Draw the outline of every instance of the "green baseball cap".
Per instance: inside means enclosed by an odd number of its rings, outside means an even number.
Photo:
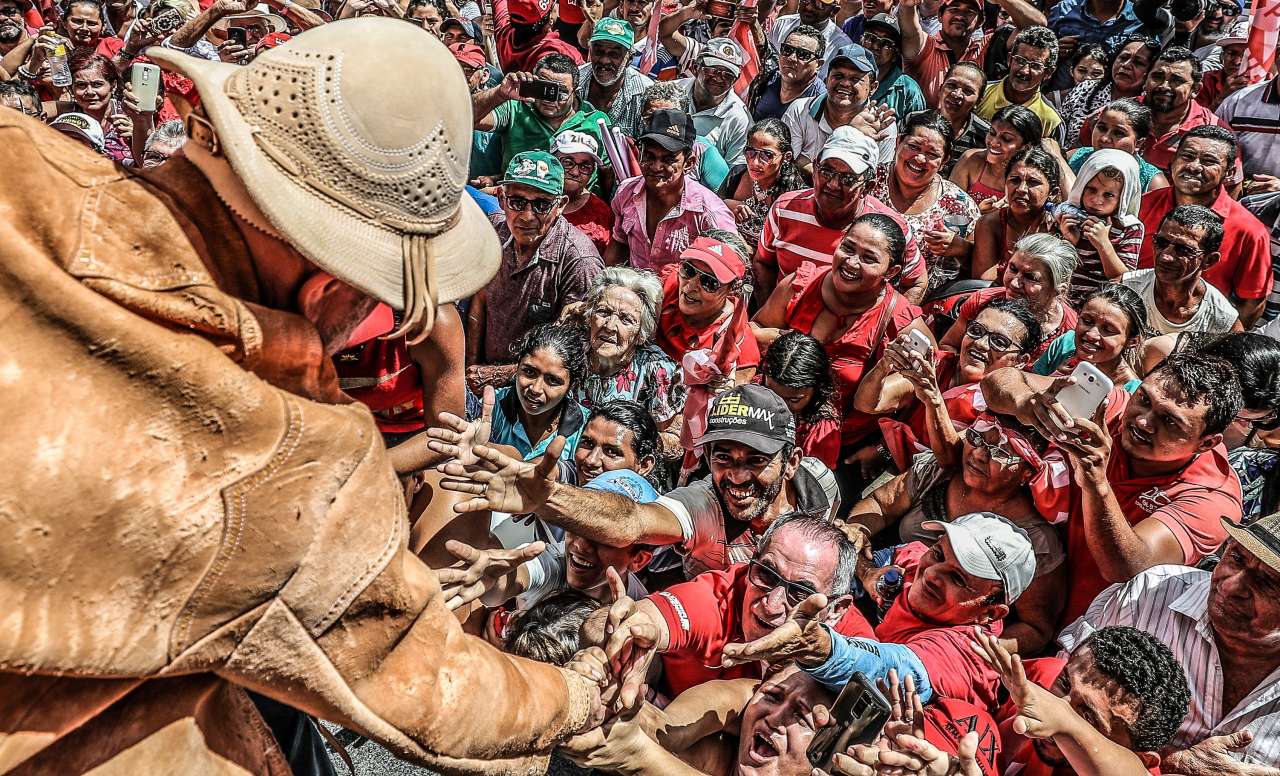
[[[564,171],[561,162],[549,153],[544,151],[521,152],[512,158],[501,184],[517,184],[529,186],[556,196],[561,196],[563,192]]]
[[[595,23],[589,42],[605,41],[614,43],[621,46],[625,49],[630,50],[635,42],[634,30],[629,20],[607,17],[601,19]]]

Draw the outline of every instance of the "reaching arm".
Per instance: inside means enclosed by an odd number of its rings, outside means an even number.
[[[896,523],[910,508],[912,499],[908,486],[909,472],[897,475],[854,504],[844,522],[862,525],[873,535]]]
[[[244,13],[249,5],[243,0],[216,0],[209,7],[188,21],[170,37],[169,44],[176,48],[189,49],[206,36],[207,32],[219,21],[226,16]]]
[[[919,0],[902,0],[899,5],[898,12],[898,20],[901,28],[902,42],[902,48],[901,52],[904,65],[910,66],[918,59],[925,45],[927,37],[920,23],[918,8]]]
[[[611,547],[628,547],[637,543],[661,545],[678,543],[684,538],[678,519],[668,509],[655,503],[641,504],[619,494],[587,489],[557,483],[552,487],[547,503],[535,511],[544,520],[591,541],[596,541]]]
[[[693,0],[681,6],[674,13],[662,15],[659,24],[659,40],[669,53],[678,60],[682,58],[688,47],[689,40],[680,32],[681,25],[692,19],[701,17],[702,13],[697,0]]]
[[[1011,20],[1016,28],[1023,29],[1033,26],[1047,26],[1047,19],[1043,12],[1026,0],[993,0],[995,4],[1008,13]]]
[[[476,93],[472,98],[474,128],[481,131],[494,131],[497,127],[497,118],[493,114],[498,107],[511,100],[520,100],[519,90],[522,83],[535,80],[533,74],[522,72],[513,72],[507,74],[499,85]]]

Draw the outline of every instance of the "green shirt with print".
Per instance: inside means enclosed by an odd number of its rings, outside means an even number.
[[[584,132],[595,138],[601,149],[601,158],[607,165],[607,158],[603,151],[604,147],[597,121],[603,120],[607,128],[610,124],[607,114],[597,110],[587,102],[581,102],[577,110],[567,118],[558,128],[554,129],[540,116],[532,105],[515,100],[511,100],[497,107],[493,112],[495,136],[501,137],[503,146],[501,170],[505,171],[512,158],[520,152],[536,150],[545,151],[550,149],[552,137],[568,130]]]

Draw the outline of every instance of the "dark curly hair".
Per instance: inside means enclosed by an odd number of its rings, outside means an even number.
[[[1137,697],[1139,704],[1136,721],[1130,731],[1133,749],[1137,751],[1158,751],[1167,745],[1179,728],[1188,711],[1191,696],[1185,672],[1169,648],[1151,635],[1129,626],[1112,626],[1099,629],[1083,644],[1089,648],[1098,671],[1116,682],[1126,691]]]
[[[633,433],[633,449],[638,459],[648,456],[658,457],[659,453],[659,433],[654,418],[647,408],[635,401],[626,399],[613,399],[597,406],[592,410],[588,418],[588,423],[593,419],[599,417],[619,425]]]
[[[1025,334],[1018,343],[1020,354],[1025,355],[1034,351],[1042,343],[1042,328],[1040,323],[1025,301],[1018,299],[1012,299],[1001,297],[996,297],[980,308],[978,313],[990,309],[1002,312],[1014,318],[1024,326]]]
[[[813,397],[797,418],[799,422],[812,422],[825,417],[836,417],[835,407],[831,402],[835,389],[829,357],[821,343],[811,336],[801,332],[792,330],[784,333],[766,350],[762,362],[762,377],[770,378],[782,385],[794,389],[813,388]]]
[[[517,362],[533,352],[544,349],[550,350],[560,357],[569,376],[569,393],[576,391],[586,378],[589,369],[588,356],[588,334],[579,324],[555,322],[537,326],[527,332],[511,346],[511,352]]]

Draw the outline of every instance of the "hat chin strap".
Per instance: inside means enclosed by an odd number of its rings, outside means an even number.
[[[220,155],[214,155],[201,143],[188,141],[183,148],[183,153],[205,176],[212,186],[219,199],[242,220],[267,235],[283,242],[289,242],[271,224],[267,217],[256,204],[226,159]]]
[[[432,235],[416,232],[403,232],[402,240],[404,304],[403,309],[403,323],[398,329],[385,337],[387,340],[405,336],[409,345],[414,345],[426,339],[433,328],[438,296],[435,285],[434,258],[430,242]]]

